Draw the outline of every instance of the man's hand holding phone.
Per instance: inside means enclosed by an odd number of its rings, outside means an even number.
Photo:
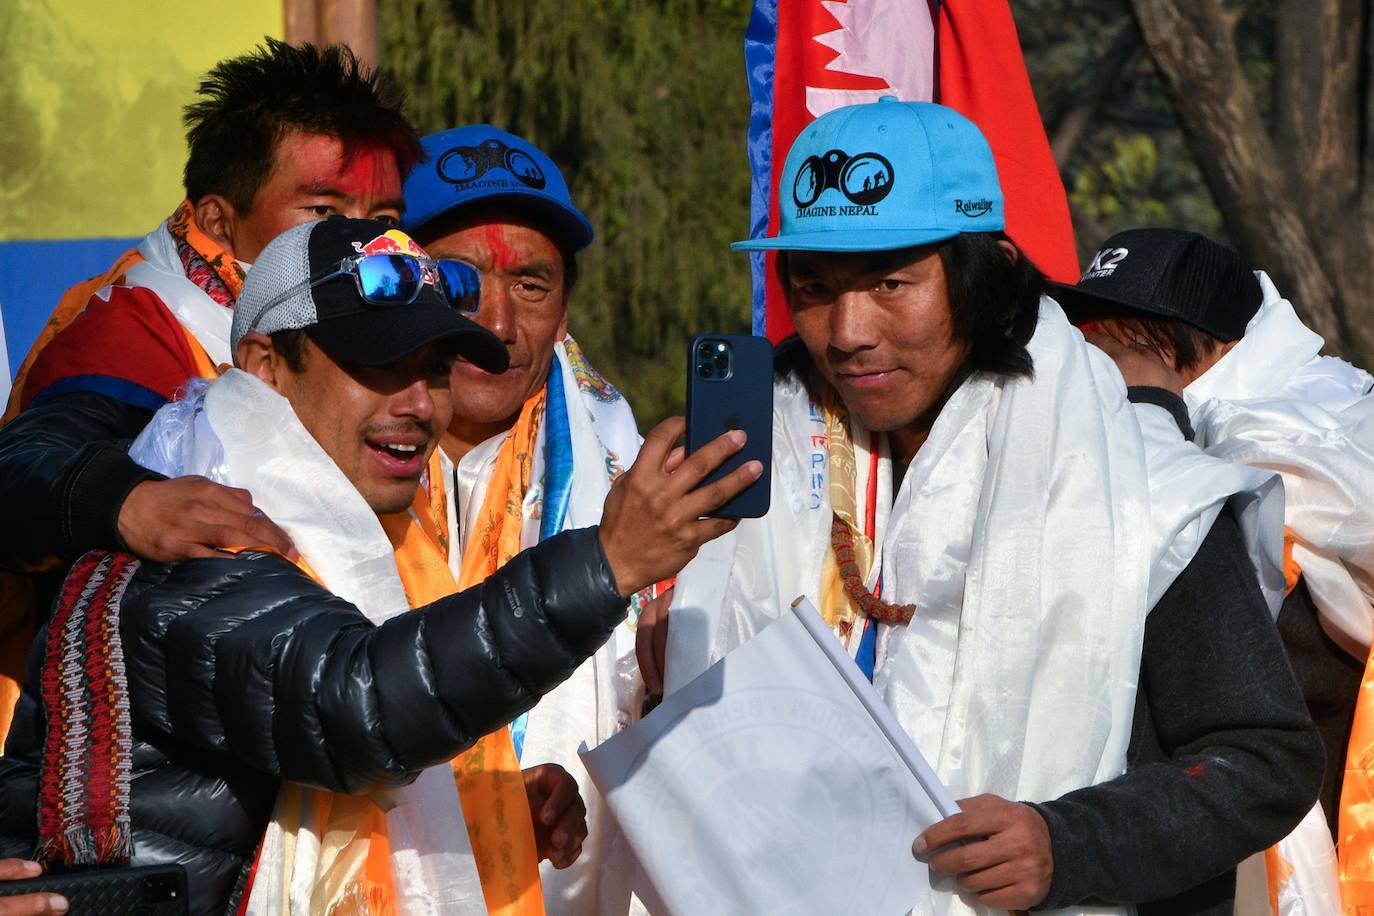
[[[743,430],[750,439],[742,451],[715,474],[721,477],[750,460],[760,461],[763,471],[755,485],[711,513],[726,519],[760,517],[767,513],[771,496],[769,473],[772,445],[773,349],[767,338],[750,335],[704,334],[695,336],[688,348],[687,409],[687,451],[691,455],[725,430]]]
[[[717,481],[701,486],[702,480],[744,446],[746,435],[740,430],[726,432],[689,456],[675,444],[685,431],[685,419],[675,416],[662,422],[649,433],[634,465],[614,483],[606,499],[600,529],[600,540],[622,596],[627,597],[664,579],[674,576],[695,556],[700,546],[734,529],[738,520],[707,517],[756,481],[764,470],[760,461],[749,461]]]

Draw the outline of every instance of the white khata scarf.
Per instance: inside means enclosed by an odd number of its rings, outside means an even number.
[[[1319,612],[1324,628],[1352,657],[1366,659],[1374,630],[1374,443],[1374,377],[1342,360],[1318,356],[1323,339],[1307,328],[1263,272],[1257,272],[1265,298],[1240,343],[1184,391],[1200,446],[1215,457],[1280,473],[1285,485],[1285,523],[1296,538],[1293,554]]]
[[[1285,523],[1294,540],[1293,552],[1325,632],[1355,658],[1366,661],[1374,631],[1374,426],[1374,377],[1342,360],[1319,356],[1323,339],[1305,326],[1264,272],[1257,272],[1264,300],[1237,345],[1184,391],[1198,439],[1209,455],[1281,474],[1285,493]],[[1271,912],[1271,893],[1284,916],[1334,911],[1340,900],[1336,853],[1320,803],[1267,857],[1259,854],[1242,864],[1238,872],[1237,912]]]
[[[233,364],[230,340],[233,311],[217,303],[186,276],[175,242],[164,221],[141,241],[137,249],[144,259],[129,269],[125,275],[127,285],[148,288],[156,294],[184,327],[189,330],[216,366]]]
[[[1192,558],[1224,505],[1232,504],[1273,607],[1282,593],[1281,508],[1276,477],[1208,458],[1181,437],[1172,418],[1161,407],[1128,404],[1120,375],[1105,354],[1086,344],[1053,300],[1043,299],[1038,327],[1028,347],[1034,361],[1034,380],[974,374],[950,398],[892,498],[890,459],[880,454],[877,517],[883,600],[917,606],[910,626],[880,629],[874,684],[956,798],[991,792],[1010,799],[1047,800],[1125,772],[1146,614]],[[799,593],[816,600],[831,527],[823,416],[794,378],[775,387],[773,507],[764,519],[743,521],[732,536],[708,546],[679,578],[669,636],[668,687],[678,687],[778,617]],[[974,898],[938,890],[916,909],[923,914],[985,913]],[[858,468],[866,467],[868,432],[851,428]],[[866,584],[872,589],[880,572],[875,565]]]

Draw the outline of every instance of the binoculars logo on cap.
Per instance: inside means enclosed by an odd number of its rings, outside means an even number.
[[[546,180],[543,171],[529,154],[520,149],[509,146],[498,138],[491,138],[476,146],[457,146],[445,152],[438,160],[436,166],[437,175],[447,182],[455,185],[466,185],[476,181],[492,169],[501,168],[525,185],[536,190],[544,190]]]
[[[875,152],[864,152],[852,156],[840,149],[833,149],[821,156],[810,156],[803,163],[794,179],[793,196],[796,205],[801,211],[811,207],[826,189],[836,189],[852,203],[861,206],[869,206],[880,202],[890,193],[894,176],[893,168],[885,157]]]

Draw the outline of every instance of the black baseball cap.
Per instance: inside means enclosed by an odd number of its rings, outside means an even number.
[[[451,341],[459,355],[488,372],[502,372],[508,367],[509,353],[499,338],[460,313],[439,288],[436,271],[426,271],[417,297],[409,304],[377,304],[362,299],[355,277],[347,273],[310,285],[310,281],[329,275],[345,260],[358,255],[387,254],[408,255],[428,261],[430,256],[402,230],[381,221],[336,217],[295,226],[275,238],[253,263],[236,304],[230,342],[233,350],[250,330],[266,334],[299,328],[333,357],[367,367],[391,364],[430,344]]]
[[[1150,315],[1181,320],[1227,343],[1241,338],[1264,298],[1258,279],[1235,250],[1195,232],[1166,228],[1139,228],[1116,233],[1104,243],[1076,286],[1052,283],[1053,295],[1073,321],[1122,308]]]

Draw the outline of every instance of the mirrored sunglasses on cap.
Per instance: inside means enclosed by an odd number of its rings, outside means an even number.
[[[291,287],[269,300],[259,313],[248,330],[255,331],[266,316],[280,304],[307,290],[341,276],[352,276],[359,296],[366,304],[386,307],[404,306],[414,302],[427,282],[436,288],[450,305],[464,315],[476,314],[480,305],[481,275],[476,268],[465,262],[453,259],[436,260],[415,255],[391,253],[387,254],[357,254],[341,260],[334,268]]]

